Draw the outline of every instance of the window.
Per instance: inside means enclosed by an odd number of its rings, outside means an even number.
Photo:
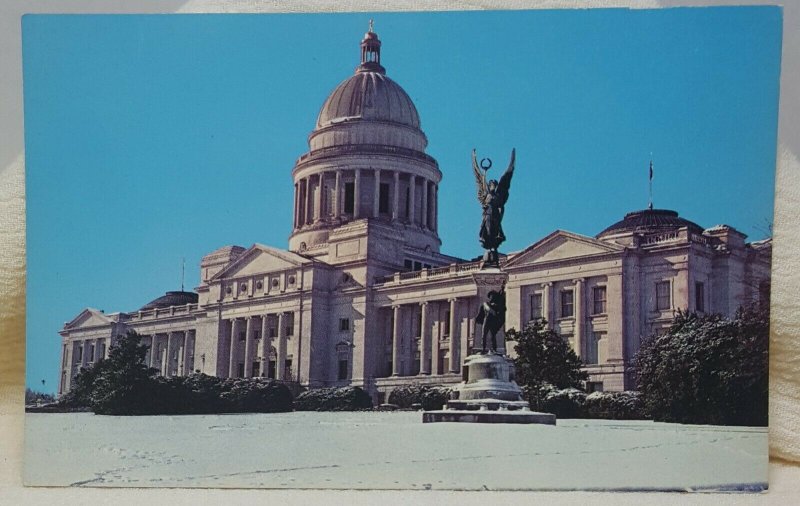
[[[246,339],[246,331],[240,331],[239,334],[239,340],[241,341],[245,341]]]
[[[269,322],[268,333],[269,338],[274,338],[277,336],[277,332],[276,325],[274,319]]]
[[[422,320],[421,313],[416,319],[416,331],[415,336],[417,337],[421,337],[422,335]]]
[[[287,336],[291,336],[293,335],[294,327],[294,317],[292,313],[289,313],[285,315],[285,335]]]
[[[587,393],[599,392],[603,392],[603,382],[601,381],[590,381],[586,383],[586,389]]]
[[[253,339],[255,340],[259,340],[260,338],[260,331],[258,330],[254,330],[253,333]]]
[[[355,200],[354,195],[354,191],[355,187],[353,182],[347,182],[344,186],[344,212],[350,214],[354,213],[354,202]]]
[[[607,294],[605,286],[597,286],[593,288],[593,314],[606,314],[606,295]]]
[[[347,318],[340,318],[339,323],[339,330],[343,332],[345,331],[349,331],[350,329],[350,320]]]
[[[404,262],[404,268],[410,271],[413,270],[413,261],[409,259],[405,259]]]
[[[286,359],[285,362],[285,369],[284,378],[280,378],[285,380],[287,379],[291,379],[293,375],[292,370],[292,359]]]
[[[244,377],[244,363],[238,363],[238,377]]]
[[[260,374],[260,362],[256,361],[255,360],[252,364],[252,376],[257,378]]]
[[[423,263],[423,268],[426,269],[430,269],[432,268],[431,264],[429,264],[425,263],[424,265]]]
[[[414,266],[413,270],[415,271],[419,271],[422,270],[422,263],[418,261],[414,261]]]
[[[406,189],[405,210],[405,214],[406,218],[410,218],[410,188]]]
[[[450,312],[451,311],[447,310],[444,315],[443,335],[445,336],[449,336],[450,334]]]
[[[587,348],[586,352],[585,363],[590,364],[596,364],[605,362],[605,354],[606,341],[602,341],[606,337],[606,332],[592,332],[587,343]]]
[[[542,308],[543,300],[543,293],[535,293],[531,295],[530,302],[530,320],[542,318],[543,314],[543,306]]]
[[[561,318],[572,317],[574,314],[574,307],[573,290],[563,290],[561,293]]]
[[[90,344],[89,350],[88,357],[89,362],[94,362],[95,358],[95,346],[94,344]]]
[[[667,310],[671,308],[671,300],[670,293],[671,289],[669,281],[656,282],[656,310]]]
[[[338,371],[337,380],[343,380],[347,379],[348,375],[348,359],[340,358],[338,362]]]
[[[83,348],[80,344],[78,347],[77,345],[77,352],[75,355],[75,362],[78,363],[82,361],[82,356]]]
[[[389,183],[380,183],[379,192],[379,213],[389,213]]]
[[[267,376],[269,378],[275,379],[276,369],[276,361],[271,359],[268,363],[268,367]]]
[[[704,282],[695,282],[695,311],[705,312],[705,305]]]

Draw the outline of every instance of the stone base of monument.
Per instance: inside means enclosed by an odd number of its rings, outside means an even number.
[[[556,418],[554,414],[529,411],[529,402],[522,400],[521,390],[513,379],[511,361],[502,354],[480,354],[468,356],[465,362],[464,381],[457,390],[457,398],[448,401],[443,410],[423,412],[423,423],[442,422],[491,423],[556,424]]]

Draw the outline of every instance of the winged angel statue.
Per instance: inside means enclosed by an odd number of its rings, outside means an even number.
[[[483,215],[479,235],[481,245],[485,250],[482,266],[499,266],[499,261],[497,249],[506,239],[502,229],[502,222],[505,205],[509,196],[509,189],[515,166],[515,149],[512,149],[511,158],[508,168],[498,181],[492,179],[487,182],[486,175],[492,164],[490,159],[482,159],[479,166],[477,159],[476,152],[473,148],[472,157],[472,165],[477,187],[477,198],[483,209]]]

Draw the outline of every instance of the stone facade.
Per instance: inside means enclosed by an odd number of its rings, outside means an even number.
[[[441,253],[438,232],[438,190],[442,175],[435,160],[424,152],[427,144],[415,106],[402,88],[384,74],[377,35],[370,30],[361,43],[361,65],[326,99],[309,140],[309,151],[298,159],[294,168],[294,216],[288,251],[262,245],[222,247],[202,258],[197,292],[170,292],[137,311],[108,314],[86,308],[62,329],[61,393],[66,392],[78,371],[107,355],[115,337],[133,329],[145,337],[149,364],[165,375],[184,375],[194,371],[225,377],[266,376],[311,387],[355,385],[365,387],[380,401],[394,388],[410,382],[444,384],[460,382],[462,365],[472,346],[479,288],[474,276],[479,264]],[[668,210],[648,209],[631,213],[593,238],[558,230],[521,251],[502,257],[500,266],[508,274],[506,328],[519,328],[540,317],[571,343],[586,365],[592,389],[619,390],[633,387],[627,369],[643,338],[666,329],[676,309],[731,314],[740,306],[769,296],[771,241],[745,243],[745,236],[727,225],[704,229]],[[512,355],[514,343],[505,343]]]

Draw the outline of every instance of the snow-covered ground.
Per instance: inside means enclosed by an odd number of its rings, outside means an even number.
[[[559,420],[557,426],[529,425],[445,423],[421,424],[421,412],[309,413],[137,417],[112,417],[87,414],[26,414],[25,483],[33,485],[169,487],[234,487],[387,489],[702,489],[713,488],[761,490],[767,483],[767,429],[757,428],[702,426],[620,421]]]

